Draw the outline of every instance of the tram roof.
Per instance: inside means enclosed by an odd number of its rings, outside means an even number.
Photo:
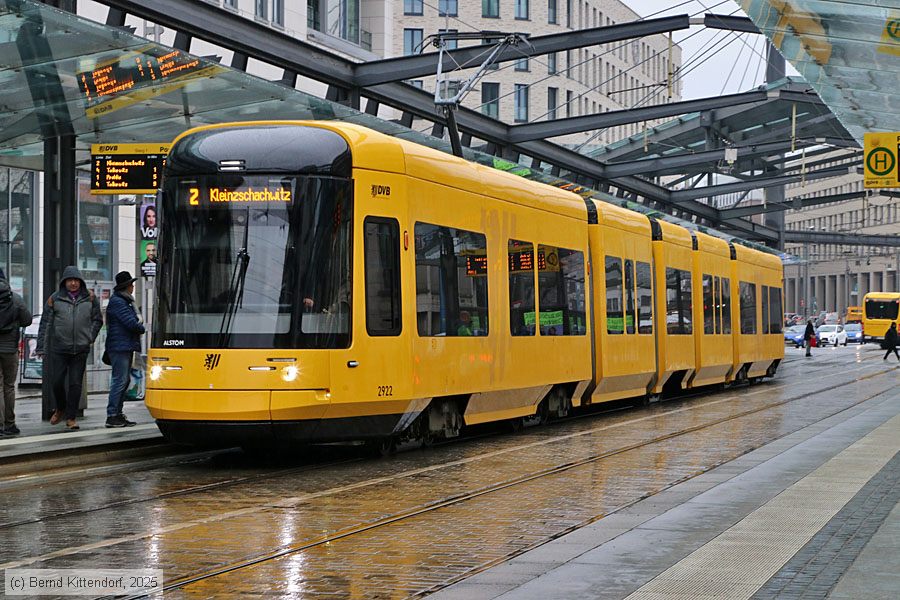
[[[708,252],[719,256],[730,257],[730,249],[728,243],[721,239],[698,231],[694,233],[700,251]]]

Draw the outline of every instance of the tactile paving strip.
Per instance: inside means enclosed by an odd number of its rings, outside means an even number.
[[[749,599],[764,584],[850,501],[863,486],[887,464],[900,448],[900,415],[891,419],[699,549],[649,582],[629,596],[628,600],[678,600],[682,598],[714,598]]]

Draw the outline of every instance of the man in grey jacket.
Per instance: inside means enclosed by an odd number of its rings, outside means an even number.
[[[71,431],[79,429],[76,420],[88,353],[103,324],[99,301],[87,288],[79,270],[74,266],[68,266],[64,269],[58,291],[48,298],[40,323],[37,347],[37,354],[44,357],[44,373],[50,373],[51,384],[56,401],[56,408],[50,420],[51,425],[59,423],[65,414],[66,428]]]
[[[7,435],[16,435],[20,433],[15,421],[15,406],[16,394],[15,389],[19,360],[19,347],[20,329],[31,324],[32,316],[22,297],[12,291],[4,273],[0,268],[0,384],[3,396],[0,402],[0,436]]]

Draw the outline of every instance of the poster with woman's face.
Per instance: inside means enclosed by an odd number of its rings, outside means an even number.
[[[158,236],[157,211],[154,199],[142,204],[140,211],[140,224],[141,240],[155,240]]]

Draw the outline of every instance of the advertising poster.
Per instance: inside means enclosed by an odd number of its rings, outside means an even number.
[[[140,249],[139,255],[140,265],[139,273],[144,277],[155,277],[156,273],[157,255],[157,239],[158,235],[157,212],[154,197],[143,203],[139,211]]]

